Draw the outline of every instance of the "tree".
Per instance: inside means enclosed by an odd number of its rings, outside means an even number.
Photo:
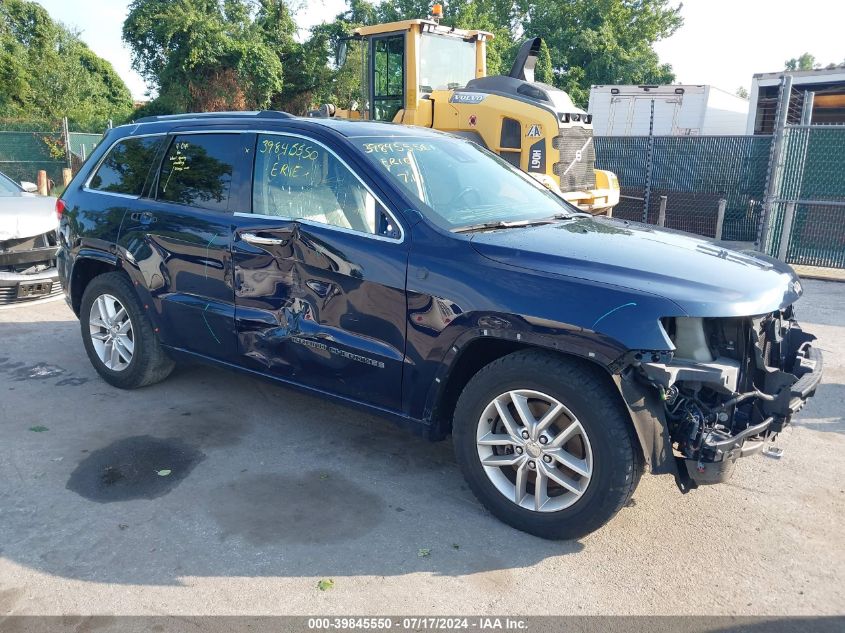
[[[121,122],[132,113],[132,98],[128,89],[109,63],[95,54],[79,39],[78,35],[52,20],[47,12],[37,3],[24,0],[0,0],[0,117],[39,119],[54,123],[66,115],[74,128],[102,129],[109,118]]]
[[[735,93],[737,97],[747,100],[749,99],[749,93],[747,89],[743,86],[739,86],[741,87],[738,87]]]
[[[794,71],[811,70],[820,67],[820,64],[816,63],[815,56],[807,52],[805,52],[797,58],[792,58],[784,62],[786,71]]]
[[[548,84],[553,84],[555,78],[554,73],[554,67],[551,58],[551,54],[548,46],[543,39],[538,55],[537,64],[535,68],[535,81]]]
[[[163,2],[159,0],[133,0],[123,27],[123,39],[131,49],[133,65],[158,94],[148,110],[170,112],[236,110],[268,107],[273,96],[282,92],[284,84],[283,60],[297,48],[293,37],[295,26],[284,0],[182,0],[178,2]]]
[[[522,15],[521,23],[526,35],[541,36],[548,44],[554,68],[554,84],[567,91],[576,103],[586,105],[591,84],[649,84],[670,83],[675,79],[671,66],[661,62],[652,47],[654,43],[671,35],[681,26],[680,6],[674,7],[666,0],[519,0],[517,13]]]

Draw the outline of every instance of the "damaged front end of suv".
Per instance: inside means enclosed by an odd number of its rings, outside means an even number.
[[[792,304],[773,312],[754,316],[718,318],[678,317],[661,319],[661,325],[676,349],[672,352],[636,352],[620,375],[622,389],[634,416],[653,416],[655,433],[651,440],[656,458],[652,464],[654,472],[674,472],[680,489],[685,492],[700,485],[724,482],[731,476],[737,459],[766,450],[769,455],[777,457],[781,452],[771,443],[816,391],[822,375],[822,353],[811,344],[816,337],[803,331],[794,317]]]

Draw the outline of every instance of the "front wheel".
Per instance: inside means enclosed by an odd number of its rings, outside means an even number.
[[[458,400],[453,423],[453,436],[458,462],[474,494],[497,517],[515,528],[544,538],[565,539],[580,537],[602,526],[630,499],[643,471],[643,458],[628,415],[611,386],[593,367],[542,351],[522,351],[504,357],[483,368],[470,380]]]

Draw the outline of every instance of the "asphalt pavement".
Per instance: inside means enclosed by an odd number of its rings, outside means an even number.
[[[845,610],[845,459],[845,283],[807,281],[797,314],[825,351],[825,383],[778,444],[785,450],[781,460],[757,456],[741,460],[731,482],[681,495],[670,477],[644,476],[631,504],[603,529],[579,541],[547,542],[513,530],[488,514],[464,485],[448,441],[435,444],[416,438],[384,420],[256,379],[202,366],[182,367],[162,384],[127,393],[100,381],[84,353],[77,320],[63,301],[0,310],[0,616],[15,614],[395,614],[842,614]]]

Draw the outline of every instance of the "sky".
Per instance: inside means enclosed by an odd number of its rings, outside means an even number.
[[[752,74],[782,70],[785,60],[809,51],[823,65],[845,62],[845,47],[841,35],[842,25],[845,20],[845,1],[836,0],[685,0],[681,11],[686,24],[671,37],[656,44],[655,48],[662,62],[672,63],[678,83],[709,84],[734,93],[739,86],[750,88]],[[146,89],[143,80],[132,70],[129,51],[122,45],[121,30],[129,0],[37,0],[52,17],[81,32],[81,38],[99,55],[110,61],[127,84],[136,99],[145,99]],[[314,24],[330,20],[346,6],[344,0],[310,0],[296,16],[302,38]]]

